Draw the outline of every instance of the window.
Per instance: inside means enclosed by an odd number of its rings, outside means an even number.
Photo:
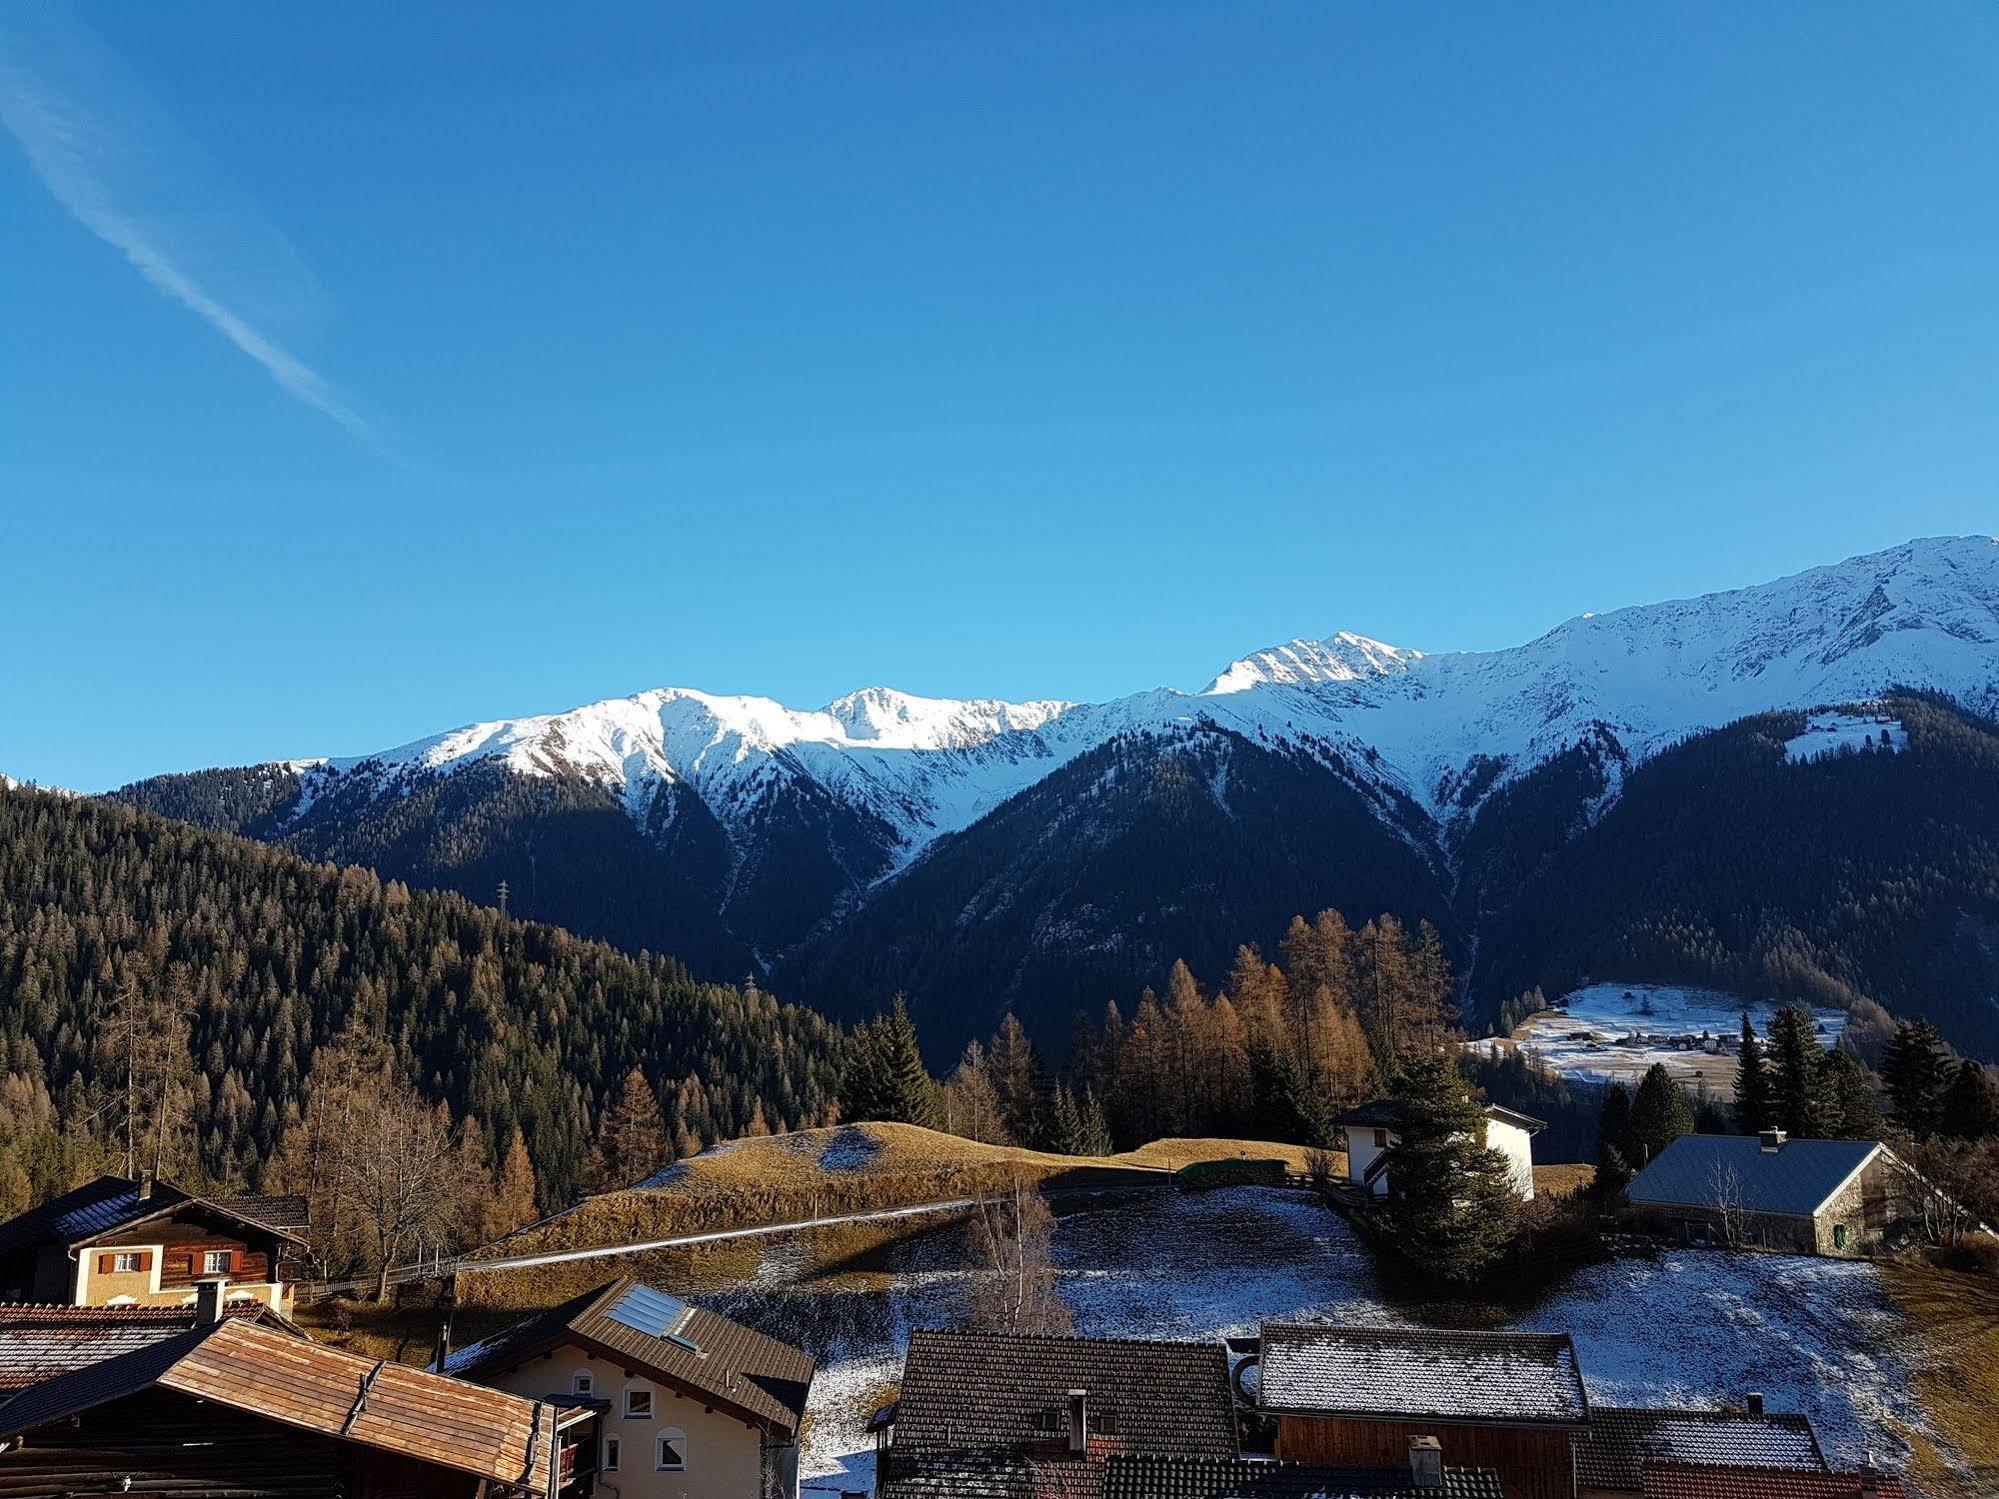
[[[1376,1148],[1386,1148],[1388,1144],[1388,1131],[1383,1128],[1378,1128],[1373,1131],[1373,1143]]]
[[[128,1252],[114,1253],[112,1267],[113,1273],[138,1273],[145,1269],[145,1258],[140,1252]]]
[[[1834,1243],[1836,1248],[1845,1249],[1848,1243],[1848,1230],[1847,1225],[1840,1223],[1834,1225]]]
[[[625,1388],[624,1415],[631,1418],[650,1419],[653,1414],[653,1392],[649,1387],[636,1386]]]
[[[594,1387],[594,1377],[592,1373],[587,1371],[578,1371],[573,1375],[572,1386],[572,1392],[581,1395],[589,1395],[593,1393]]]
[[[669,1428],[658,1435],[657,1443],[656,1471],[684,1471],[686,1467],[686,1435],[679,1429]]]
[[[603,1442],[602,1470],[613,1472],[619,1469],[620,1445],[619,1437],[606,1436]]]
[[[208,1250],[203,1253],[203,1273],[209,1275],[227,1274],[232,1268],[232,1253],[228,1250]]]

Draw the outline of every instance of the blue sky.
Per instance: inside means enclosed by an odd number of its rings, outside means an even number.
[[[1431,650],[1510,645],[1578,612],[1744,584],[1923,534],[1993,530],[1999,518],[1999,11],[1984,3],[1576,6],[1154,4],[282,7],[15,7],[0,16],[0,390],[0,770],[92,790],[165,769],[377,748],[471,719],[554,709],[659,684],[767,694],[804,707],[872,682],[940,695],[1102,697],[1163,683],[1192,687],[1247,649],[1344,628]]]

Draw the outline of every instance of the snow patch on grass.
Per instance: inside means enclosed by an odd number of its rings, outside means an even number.
[[[1786,761],[1797,764],[1849,749],[1858,752],[1898,752],[1906,747],[1908,734],[1900,719],[1884,714],[1863,715],[1844,713],[1811,714],[1804,733],[1787,741],[1785,747]]]

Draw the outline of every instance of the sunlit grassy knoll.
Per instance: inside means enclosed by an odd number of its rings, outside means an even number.
[[[1935,1435],[1911,1431],[1915,1471],[1926,1492],[1941,1496],[1999,1494],[1999,1278],[1897,1261],[1883,1267],[1887,1286],[1913,1347],[1913,1384]]]

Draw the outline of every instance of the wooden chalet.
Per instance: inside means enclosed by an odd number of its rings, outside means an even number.
[[[291,1281],[306,1251],[304,1199],[288,1197],[201,1197],[167,1183],[105,1176],[0,1224],[0,1299],[82,1305],[192,1306],[200,1281],[226,1277],[233,1299],[260,1301],[282,1315],[290,1311]]]
[[[12,1499],[121,1493],[249,1499],[553,1499],[564,1492],[589,1493],[595,1411],[525,1398],[319,1345],[248,1318],[217,1315],[215,1320],[35,1385],[0,1403],[0,1494]]]
[[[1265,1324],[1255,1382],[1259,1407],[1276,1423],[1276,1457],[1285,1461],[1324,1465],[1386,1468],[1407,1462],[1416,1442],[1435,1443],[1444,1466],[1495,1470],[1507,1499],[1574,1499],[1576,1491],[1575,1439],[1588,1432],[1590,1412],[1573,1344],[1567,1335]]]

